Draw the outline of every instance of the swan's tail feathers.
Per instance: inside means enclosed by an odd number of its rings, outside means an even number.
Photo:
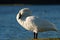
[[[51,23],[53,28],[54,29],[52,30],[57,32],[58,31],[55,24]]]
[[[54,29],[52,30],[57,32],[57,29]]]

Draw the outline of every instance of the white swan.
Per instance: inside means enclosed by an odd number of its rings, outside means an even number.
[[[38,36],[38,32],[51,31],[56,31],[56,29],[55,24],[52,23],[46,20],[43,20],[38,17],[30,15],[32,14],[32,13],[29,8],[24,8],[20,10],[16,17],[17,21],[21,26],[27,30],[29,30],[33,32],[34,32],[34,37],[36,40]]]

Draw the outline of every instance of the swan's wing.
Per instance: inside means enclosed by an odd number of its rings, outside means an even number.
[[[35,17],[34,21],[33,21],[36,26],[37,26],[39,30],[44,31],[50,31],[51,30],[56,31],[56,29],[55,24],[51,23],[50,21],[41,19],[37,17]]]
[[[56,28],[54,24],[46,20],[44,20],[34,16],[32,16],[28,18],[30,20],[27,22],[31,22],[32,26],[35,27],[37,27],[40,31],[41,29],[44,30],[55,30]]]

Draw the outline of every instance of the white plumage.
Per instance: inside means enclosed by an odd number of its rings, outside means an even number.
[[[29,30],[36,33],[40,32],[49,31],[56,31],[56,29],[55,24],[54,24],[49,21],[44,19],[40,19],[39,17],[33,16],[31,15],[32,13],[29,8],[25,8],[21,9],[17,15],[16,20],[17,18],[18,23],[24,28],[27,30]]]

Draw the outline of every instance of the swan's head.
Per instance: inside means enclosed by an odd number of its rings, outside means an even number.
[[[19,20],[21,17],[25,17],[31,15],[31,12],[29,8],[24,8],[20,10],[18,14],[19,14]]]

